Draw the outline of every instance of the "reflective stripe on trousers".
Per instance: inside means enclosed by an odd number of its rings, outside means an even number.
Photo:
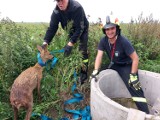
[[[133,101],[138,102],[142,102],[147,103],[147,102],[146,98],[138,97],[132,97]]]

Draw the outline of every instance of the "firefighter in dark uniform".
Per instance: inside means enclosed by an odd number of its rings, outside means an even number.
[[[75,43],[76,43],[79,38],[80,40],[79,50],[82,52],[83,58],[83,62],[86,66],[84,70],[84,68],[82,69],[81,67],[80,80],[82,85],[87,78],[88,64],[88,52],[87,48],[88,38],[88,31],[89,23],[86,17],[83,7],[77,1],[73,0],[56,0],[56,6],[51,16],[50,26],[48,28],[45,35],[44,40],[42,47],[46,45],[46,44],[49,45],[58,29],[58,25],[60,22],[62,27],[64,30],[68,23],[69,22],[73,21],[72,26],[69,34],[69,38],[68,43],[64,48],[64,54],[65,56],[69,56]]]
[[[104,50],[107,54],[110,60],[110,63],[107,67],[106,65],[106,69],[112,69],[118,72],[125,84],[127,88],[132,96],[133,101],[135,102],[139,110],[143,111],[144,112],[149,113],[149,108],[148,110],[147,102],[140,84],[138,76],[138,64],[139,60],[138,56],[136,52],[131,44],[131,42],[126,38],[120,34],[121,29],[120,28],[118,21],[118,19],[111,19],[110,16],[107,16],[106,19],[106,23],[102,30],[105,35],[106,36],[102,37],[99,43],[98,48],[98,52],[96,57],[94,70],[91,76],[92,77],[96,77],[96,76],[99,72],[100,67],[102,60]]]

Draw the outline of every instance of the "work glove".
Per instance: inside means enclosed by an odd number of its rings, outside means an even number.
[[[134,88],[136,90],[140,90],[141,88],[141,86],[137,75],[136,74],[132,74],[131,72],[130,77],[130,78],[128,82],[129,86]]]
[[[90,78],[90,79],[95,78],[96,83],[98,81],[97,76],[99,73],[99,71],[98,70],[94,70],[91,75]]]
[[[72,48],[72,46],[66,45],[64,48],[64,56],[67,57],[71,54]]]

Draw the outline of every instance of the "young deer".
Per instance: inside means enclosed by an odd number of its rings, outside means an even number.
[[[37,86],[38,92],[38,96],[40,100],[40,83],[42,78],[42,74],[43,68],[39,63],[36,63],[35,66],[29,68],[22,72],[15,80],[12,86],[10,96],[10,101],[12,106],[14,110],[14,120],[17,120],[18,118],[18,112],[21,106],[27,110],[25,120],[30,120],[30,117],[32,112],[33,100],[33,91]],[[53,58],[53,57],[47,49],[47,45],[43,50],[41,46],[37,46],[38,51],[39,50],[41,58],[44,63],[48,60]]]

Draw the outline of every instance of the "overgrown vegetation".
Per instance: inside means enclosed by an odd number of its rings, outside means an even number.
[[[10,105],[9,99],[10,89],[12,84],[15,79],[21,72],[29,67],[34,65],[37,61],[37,52],[36,46],[37,44],[42,45],[44,35],[48,25],[47,23],[16,23],[7,18],[0,21],[0,92],[0,120],[9,120],[13,118],[13,111]],[[43,73],[43,78],[41,88],[42,102],[38,103],[36,92],[34,92],[34,103],[33,112],[42,113],[55,119],[58,119],[67,114],[63,110],[63,102],[71,97],[71,87],[75,80],[73,76],[75,69],[78,75],[80,68],[82,65],[82,58],[81,53],[78,52],[78,42],[72,51],[72,55],[69,57],[64,57],[62,53],[54,53],[54,56],[58,58],[58,62],[54,68],[50,70],[45,69]],[[145,18],[141,16],[133,23],[125,24],[121,24],[122,32],[125,36],[129,38],[135,47],[140,58],[140,69],[143,69],[151,71],[160,73],[160,24],[158,20],[153,20],[152,16]],[[89,76],[93,69],[97,46],[100,39],[103,35],[101,28],[97,25],[90,25],[89,32]],[[63,48],[67,42],[68,39],[67,32],[60,28],[51,44],[50,43],[49,49],[50,51],[59,50]],[[85,87],[85,91],[90,89],[89,82]],[[25,114],[24,112],[19,115],[22,119]],[[78,86],[79,91],[83,92],[80,86]],[[90,103],[86,102],[82,104],[82,106]],[[85,99],[89,99],[87,95]],[[31,119],[36,119],[35,117]]]
[[[159,65],[160,58],[159,60],[160,54],[159,55],[160,49],[160,24],[158,20],[154,20],[152,16],[152,14],[149,16],[145,18],[143,18],[143,14],[142,14],[137,18],[139,19],[134,21],[136,22],[133,22],[127,25],[127,32],[128,32],[126,36],[128,36],[128,37],[134,45],[135,48],[140,58],[140,68],[156,72],[160,72],[159,67],[160,69],[160,63]]]

